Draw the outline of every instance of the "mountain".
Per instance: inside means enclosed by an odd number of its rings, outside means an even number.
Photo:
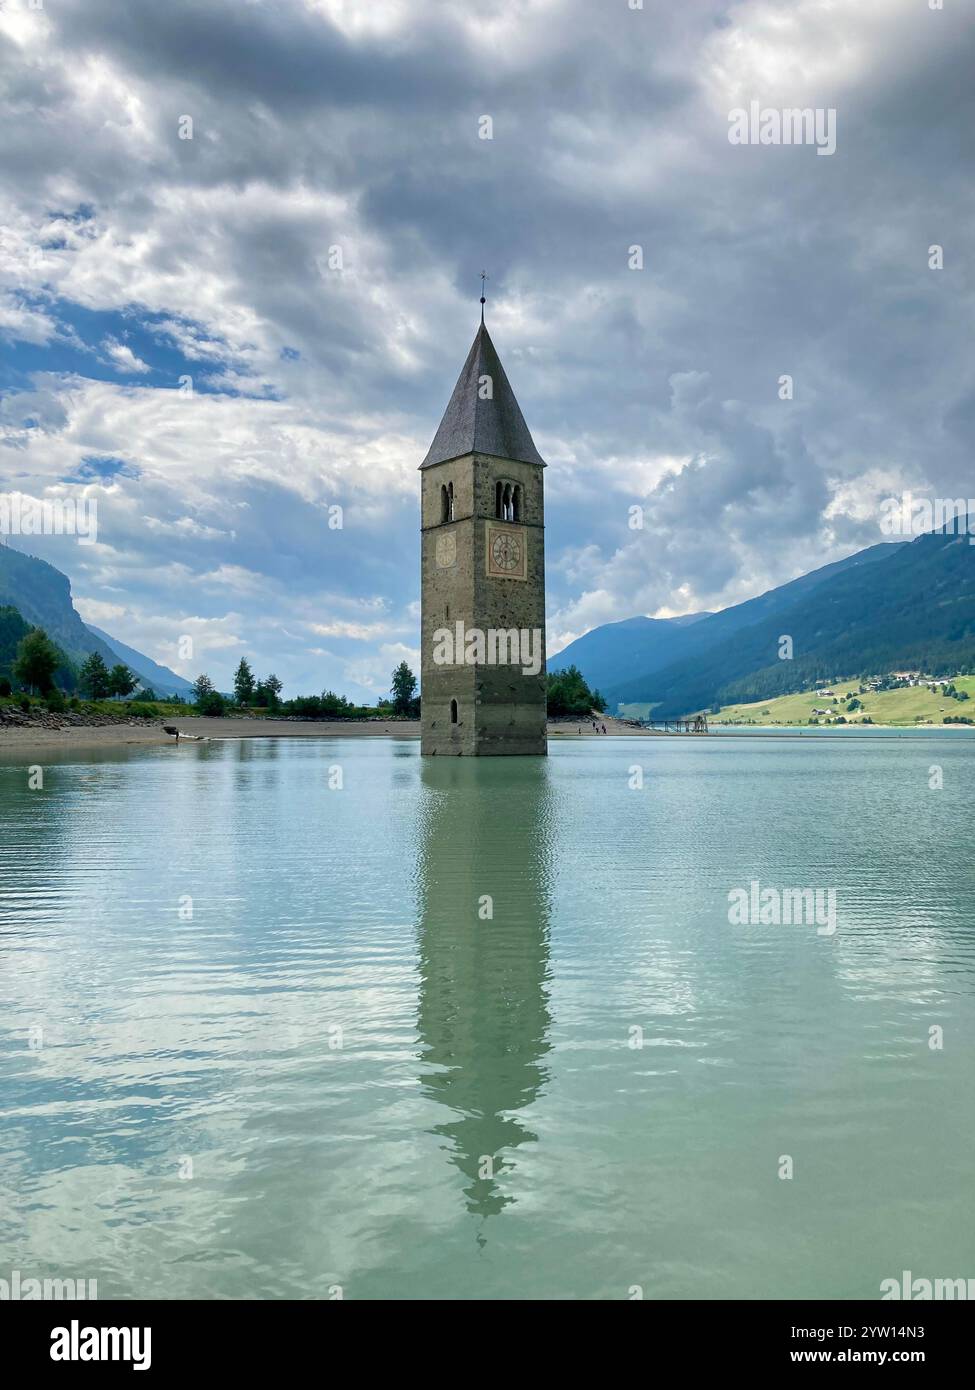
[[[192,683],[117,639],[93,624],[88,624],[88,630],[112,649],[116,660],[121,662],[142,678],[146,686],[151,688],[157,695],[178,693],[185,695],[192,690]]]
[[[710,660],[710,654],[729,644],[729,651],[717,659],[736,665],[731,638],[764,622],[776,623],[780,616],[843,573],[888,560],[903,543],[881,543],[832,564],[822,567],[752,599],[714,614],[687,634],[669,666],[680,662],[693,663],[701,670],[701,664]],[[658,691],[665,687],[658,678],[663,668],[656,666],[653,672],[631,670],[631,674],[611,687],[611,699],[632,702],[662,699]],[[654,694],[648,694],[650,675],[655,677],[653,684]],[[779,626],[776,637],[790,630]],[[716,678],[725,667],[719,665]]]
[[[712,615],[703,612],[669,619],[657,619],[639,616],[598,627],[572,642],[547,662],[548,672],[557,672],[575,664],[583,673],[590,687],[604,693],[619,683],[621,671],[638,669],[644,676],[674,660],[683,651],[681,634],[688,627]]]
[[[847,675],[886,672],[896,668],[920,669],[937,676],[975,669],[975,551],[966,536],[923,535],[910,543],[881,547],[894,552],[879,563],[845,569],[775,614],[745,628],[692,663],[679,662],[655,674],[655,714],[666,715],[714,705],[781,694]],[[793,638],[793,660],[778,660],[778,642],[783,633]]]
[[[46,562],[0,543],[0,606],[13,606],[28,625],[43,628],[49,636],[76,665],[80,665],[90,653],[98,652],[110,667],[122,661],[160,695],[176,692],[184,693],[191,687],[183,678],[98,629],[86,625],[73,605],[69,578]]]
[[[665,666],[609,687],[614,700],[653,702],[655,716],[672,716],[727,703],[767,698],[841,676],[882,672],[899,667],[924,669],[932,674],[951,674],[975,667],[975,550],[964,535],[933,533],[909,542],[878,545],[696,624],[688,635],[696,645]],[[793,659],[779,660],[779,640],[785,634],[793,640]]]
[[[889,558],[900,544],[880,544],[809,573],[752,599],[716,613],[693,614],[681,619],[660,620],[636,618],[594,629],[549,660],[547,668],[556,670],[574,661],[591,685],[597,685],[612,709],[619,703],[642,703],[659,701],[657,673],[682,661],[697,661],[738,632],[790,608],[795,602],[844,571]]]
[[[118,660],[103,641],[90,632],[73,606],[68,578],[46,562],[6,545],[0,545],[0,605],[14,606],[29,625],[43,628],[51,639],[79,666],[88,654],[97,651],[110,666]]]

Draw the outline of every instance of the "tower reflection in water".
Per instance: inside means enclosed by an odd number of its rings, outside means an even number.
[[[434,1129],[465,1179],[464,1192],[469,1212],[484,1217],[497,1214],[513,1199],[506,1191],[518,1148],[537,1139],[522,1115],[544,1091],[551,1019],[548,1005],[552,798],[545,759],[519,757],[502,759],[432,758],[422,760],[423,815],[418,864],[420,993],[418,1018],[424,1094],[444,1107],[444,1116]]]

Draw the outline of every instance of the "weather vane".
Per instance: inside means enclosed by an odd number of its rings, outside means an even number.
[[[485,272],[481,272],[480,276],[482,283],[482,294],[480,299],[481,309],[481,323],[484,324],[484,306],[486,302],[485,293],[484,294],[486,280],[488,277]]]

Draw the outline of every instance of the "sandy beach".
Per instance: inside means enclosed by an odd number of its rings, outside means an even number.
[[[171,721],[184,737],[208,740],[275,737],[296,738],[377,738],[418,739],[421,734],[419,720],[333,721],[298,721],[263,718],[213,718],[190,716]],[[175,744],[176,740],[163,731],[162,726],[123,723],[94,726],[67,726],[57,729],[31,727],[23,728],[0,728],[0,755],[35,748],[78,749],[115,746]],[[604,737],[593,730],[591,721],[549,722],[548,738]],[[606,736],[654,736],[653,731],[637,729],[617,720],[605,717]]]

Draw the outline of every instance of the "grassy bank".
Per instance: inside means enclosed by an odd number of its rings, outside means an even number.
[[[164,701],[111,700],[91,701],[80,698],[57,695],[53,697],[28,696],[18,693],[9,697],[0,697],[0,711],[11,710],[30,715],[42,715],[48,713],[117,718],[122,720],[135,717],[154,718],[170,718],[194,712],[193,707]]]

